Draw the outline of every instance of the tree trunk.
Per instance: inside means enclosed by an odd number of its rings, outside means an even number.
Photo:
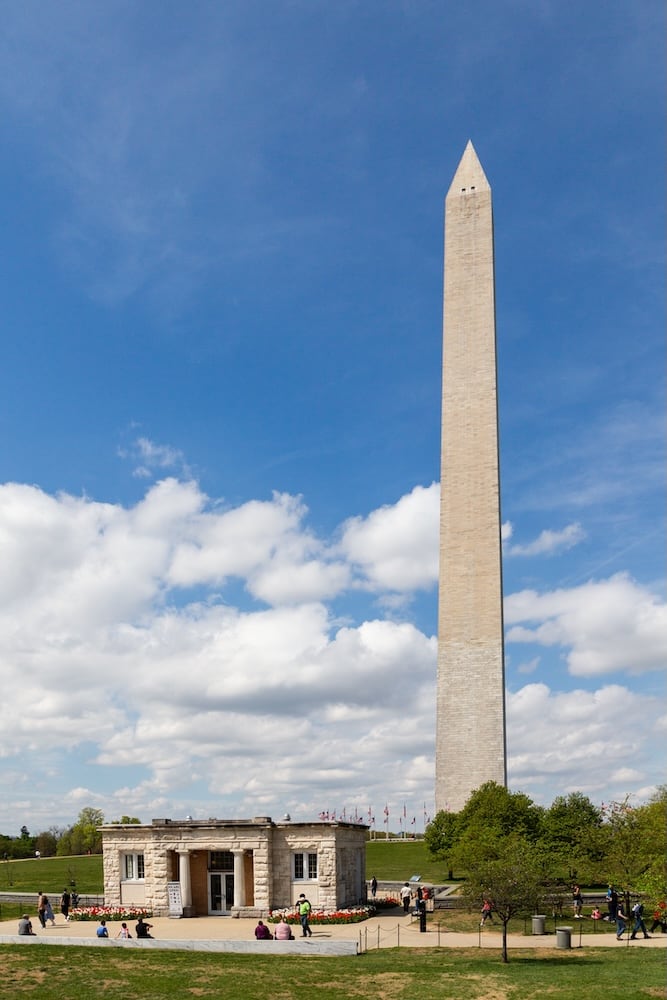
[[[505,964],[508,962],[507,939],[507,921],[503,920],[502,937],[502,960]]]

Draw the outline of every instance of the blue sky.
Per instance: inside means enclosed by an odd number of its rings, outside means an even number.
[[[494,191],[510,786],[544,803],[579,788],[596,800],[648,795],[664,777],[666,610],[664,588],[664,9],[661,3],[586,5],[549,2],[234,2],[26,2],[1,4],[0,74],[4,365],[0,370],[0,677],[0,830],[68,824],[86,804],[117,816],[315,816],[321,811],[389,813],[395,830],[405,807],[418,830],[432,813],[444,195],[470,137]]]

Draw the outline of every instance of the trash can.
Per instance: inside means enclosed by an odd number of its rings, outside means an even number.
[[[556,927],[556,948],[563,949],[571,949],[571,937],[572,927]]]
[[[545,925],[546,915],[541,915],[537,914],[532,916],[532,935],[545,935]]]

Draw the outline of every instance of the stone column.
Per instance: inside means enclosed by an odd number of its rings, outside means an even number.
[[[245,904],[246,895],[245,894],[245,882],[244,859],[245,851],[241,850],[233,850],[234,862],[234,898],[233,905],[234,909],[242,908]]]
[[[177,850],[179,862],[178,869],[182,903],[184,916],[193,916],[192,897],[192,891],[190,865],[190,850]]]

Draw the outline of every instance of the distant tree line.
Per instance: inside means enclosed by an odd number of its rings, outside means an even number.
[[[33,837],[26,826],[22,826],[18,838],[0,834],[0,859],[23,859],[38,856],[45,857],[96,854],[102,853],[102,836],[98,829],[105,823],[104,815],[101,810],[86,806],[80,813],[75,823],[67,828],[53,826]],[[123,815],[117,822],[135,824],[140,822],[139,818]]]

